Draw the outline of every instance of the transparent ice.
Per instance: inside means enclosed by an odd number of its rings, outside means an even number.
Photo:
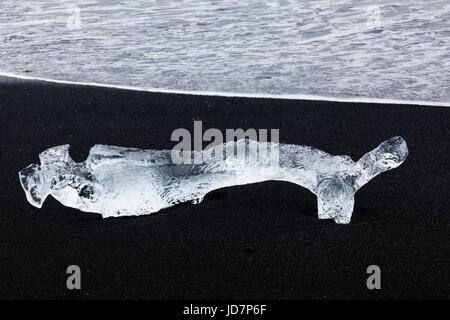
[[[20,181],[29,202],[40,209],[45,199],[50,194],[64,205],[88,212],[100,213],[104,217],[113,217],[149,214],[182,202],[199,203],[208,192],[220,188],[272,180],[288,181],[306,188],[317,195],[318,211],[318,219],[333,219],[336,223],[345,224],[350,222],[353,210],[355,192],[378,174],[397,167],[405,160],[408,154],[407,144],[402,137],[394,137],[384,142],[355,162],[348,156],[334,156],[320,150],[306,146],[258,142],[251,140],[241,140],[220,145],[201,151],[184,151],[185,164],[177,164],[173,160],[174,150],[148,150],[102,145],[93,146],[86,161],[79,163],[74,162],[69,155],[69,145],[62,145],[48,149],[39,155],[41,164],[33,164],[19,172]]]

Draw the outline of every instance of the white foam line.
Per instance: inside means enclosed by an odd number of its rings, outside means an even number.
[[[221,92],[209,91],[200,91],[178,90],[159,88],[143,88],[131,86],[117,85],[99,83],[85,82],[78,82],[72,81],[51,79],[31,76],[20,75],[12,73],[0,71],[0,76],[28,80],[42,81],[56,83],[76,85],[91,86],[113,88],[137,91],[160,93],[168,93],[179,94],[212,96],[233,97],[256,98],[282,99],[295,100],[312,100],[338,102],[365,103],[414,105],[450,107],[450,102],[421,101],[415,100],[402,100],[392,99],[370,98],[361,97],[349,98],[330,97],[304,94],[276,94],[254,93]]]

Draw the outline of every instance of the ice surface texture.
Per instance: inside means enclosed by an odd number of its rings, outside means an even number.
[[[50,194],[64,205],[88,212],[100,213],[104,217],[113,217],[149,214],[178,203],[186,202],[199,203],[208,192],[225,187],[271,180],[288,181],[304,187],[317,195],[319,219],[333,219],[336,223],[346,224],[350,222],[354,205],[354,195],[357,190],[377,175],[385,171],[398,167],[406,158],[408,154],[407,144],[402,137],[393,137],[362,157],[359,161],[355,162],[348,156],[334,156],[311,147],[285,144],[274,144],[244,140],[224,144],[202,151],[189,151],[187,159],[198,160],[190,164],[175,164],[172,156],[173,150],[144,150],[114,146],[98,145],[93,146],[86,161],[77,164],[69,157],[69,145],[63,145],[51,148],[39,154],[41,165],[33,164],[19,172],[19,178],[28,200],[33,205],[40,209],[46,197]],[[206,156],[224,150],[223,156],[212,160]],[[207,161],[198,161],[199,159],[210,159]]]

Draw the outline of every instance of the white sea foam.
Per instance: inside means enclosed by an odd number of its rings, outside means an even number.
[[[318,1],[284,0],[176,0],[140,0],[118,1],[69,0],[25,1],[2,0],[0,14],[0,70],[18,74],[88,83],[102,83],[141,88],[166,88],[182,92],[222,93],[264,96],[268,93],[296,99],[299,95],[347,98],[360,102],[370,98],[404,101],[434,101],[450,103],[450,4],[448,0],[406,0],[396,3],[386,0],[322,0]]]

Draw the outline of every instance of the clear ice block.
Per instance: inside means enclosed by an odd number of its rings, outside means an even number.
[[[19,172],[20,181],[29,202],[40,209],[47,196],[51,195],[64,205],[88,212],[100,213],[104,217],[113,217],[149,214],[182,202],[199,203],[209,191],[225,187],[271,180],[289,181],[306,188],[317,195],[318,211],[318,219],[333,219],[336,223],[345,224],[350,222],[353,210],[355,192],[378,174],[397,167],[405,160],[408,154],[407,144],[402,137],[394,137],[384,142],[355,162],[348,156],[334,156],[320,150],[306,146],[260,142],[249,140],[241,140],[224,144],[202,151],[187,151],[187,158],[193,161],[183,164],[176,164],[173,160],[173,150],[148,150],[102,145],[93,146],[86,161],[79,163],[74,162],[69,155],[69,145],[63,145],[51,148],[39,154],[41,165],[33,164]],[[211,154],[216,155],[221,153],[224,155],[211,160]]]

